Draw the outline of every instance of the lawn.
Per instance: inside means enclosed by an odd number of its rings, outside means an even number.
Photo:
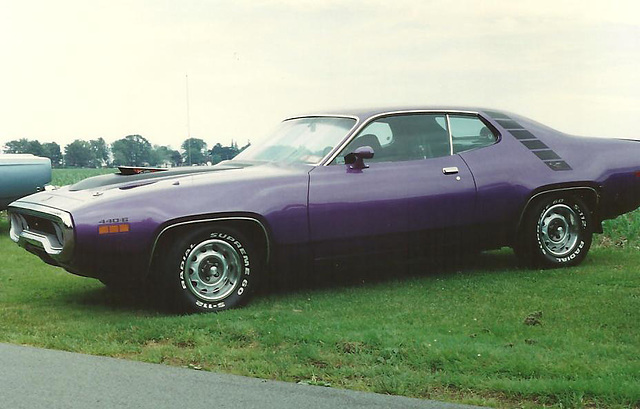
[[[536,270],[518,268],[511,250],[493,251],[456,264],[437,262],[395,266],[394,280],[372,279],[367,275],[346,278],[334,277],[330,286],[298,285],[287,291],[259,294],[248,307],[219,314],[180,316],[158,312],[153,294],[141,290],[126,294],[109,292],[98,281],[77,277],[43,263],[8,240],[5,215],[0,218],[0,341],[273,379],[392,394],[502,407],[639,407],[640,401],[640,255],[637,238],[640,215],[636,212],[628,219],[607,223],[605,236],[581,266],[572,269]]]

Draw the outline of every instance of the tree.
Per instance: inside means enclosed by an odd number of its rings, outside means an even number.
[[[71,167],[88,167],[95,162],[95,156],[91,148],[91,144],[89,142],[82,140],[76,140],[73,142],[65,146],[65,152],[64,161],[66,166]]]
[[[51,161],[53,167],[59,167],[62,165],[63,157],[61,152],[60,145],[54,142],[48,143],[42,143],[43,152],[43,156],[48,157]]]
[[[207,162],[209,158],[209,153],[207,149],[207,145],[205,141],[201,139],[197,138],[188,138],[182,143],[181,147],[184,152],[183,153],[184,163],[189,164],[203,164]]]
[[[150,156],[149,164],[152,166],[164,166],[166,159],[166,147],[157,145],[153,145]]]
[[[238,149],[237,144],[232,141],[231,146],[222,146],[219,142],[214,146],[211,151],[212,163],[216,164],[222,161],[232,159],[242,150]],[[245,149],[248,145],[242,148]]]
[[[22,138],[17,140],[13,140],[6,143],[4,149],[5,153],[12,154],[19,154],[30,153],[31,146],[31,142],[26,138]]]
[[[153,166],[178,166],[181,162],[181,156],[178,151],[174,150],[167,146],[162,146],[154,145],[150,155],[150,159],[149,163]]]
[[[104,139],[100,137],[99,139],[89,141],[90,145],[91,145],[91,149],[95,156],[95,160],[92,167],[102,167],[108,164],[109,160],[109,148]]]
[[[46,157],[50,159],[53,167],[58,167],[62,165],[62,160],[63,158],[61,152],[60,145],[54,142],[46,143],[41,143],[36,140],[29,140],[25,138],[18,139],[7,142],[4,148],[5,152],[12,154],[32,154],[38,156]]]
[[[32,140],[34,141],[29,141],[28,147],[28,151],[24,153],[30,153],[36,156],[45,156],[45,153],[42,144],[38,141],[36,140]]]
[[[171,150],[171,161],[173,166],[179,166],[183,163],[182,156],[179,151],[175,150]]]
[[[152,147],[148,140],[140,135],[129,135],[124,138],[116,141],[110,146],[114,157],[113,163],[117,166],[127,165],[128,166],[142,166],[150,163]]]
[[[212,160],[212,164],[216,164],[222,161],[222,157],[221,153],[223,148],[221,144],[220,143],[216,143],[210,152]]]

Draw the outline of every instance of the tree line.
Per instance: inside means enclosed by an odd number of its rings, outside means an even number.
[[[42,143],[37,140],[31,140],[23,138],[7,142],[4,147],[4,153],[26,153],[49,158],[53,167],[84,167],[93,168],[117,166],[150,166],[171,167],[189,165],[215,164],[221,161],[231,159],[250,145],[249,143],[240,149],[235,141],[229,146],[223,146],[218,142],[209,150],[206,141],[199,138],[188,138],[181,144],[181,151],[174,150],[168,146],[153,145],[144,137],[136,134],[127,136],[114,142],[110,145],[102,138],[86,141],[79,138],[62,148],[55,142]]]

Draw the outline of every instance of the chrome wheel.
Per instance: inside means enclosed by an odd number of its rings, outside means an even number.
[[[205,301],[214,302],[222,300],[229,296],[239,286],[243,268],[242,258],[236,250],[226,241],[211,238],[196,245],[185,260],[184,271],[187,276],[184,280],[189,290],[197,297]]]
[[[579,239],[580,233],[580,218],[574,209],[563,203],[559,203],[550,207],[543,213],[538,222],[538,231],[541,247],[546,251],[555,257],[563,257],[571,253],[574,249]]]

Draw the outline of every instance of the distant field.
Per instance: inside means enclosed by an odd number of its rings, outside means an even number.
[[[52,174],[52,180],[51,184],[55,186],[62,186],[75,183],[80,180],[90,177],[105,174],[117,172],[117,169],[113,168],[99,169],[77,169],[74,168],[70,169],[53,169]]]
[[[639,408],[640,402],[640,253],[639,249],[640,215],[639,211],[606,223],[606,235],[596,235],[597,244],[581,266],[567,269],[541,270],[519,268],[511,250],[493,251],[455,264],[439,262],[409,266],[398,265],[383,272],[387,279],[349,273],[328,280],[324,286],[298,285],[291,290],[260,293],[248,307],[218,314],[181,316],[159,312],[154,294],[139,289],[131,293],[113,293],[95,280],[77,277],[48,265],[9,242],[5,214],[0,215],[0,341],[279,380],[507,408]],[[54,179],[72,183],[86,175],[107,173],[103,170],[54,170]]]

